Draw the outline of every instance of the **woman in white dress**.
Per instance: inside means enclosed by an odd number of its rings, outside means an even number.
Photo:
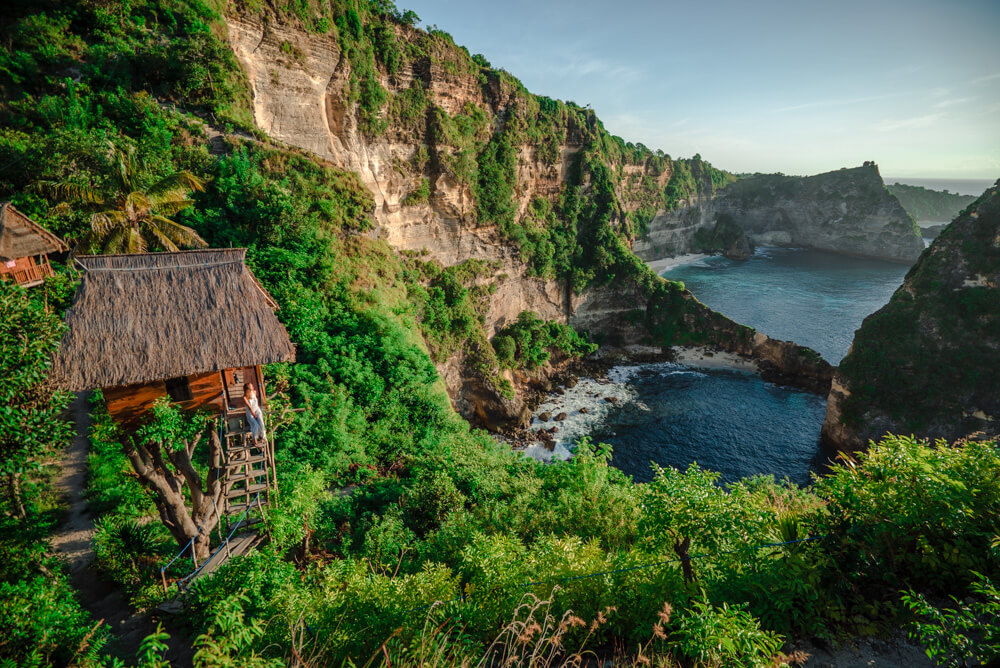
[[[266,441],[266,433],[264,424],[263,415],[256,393],[255,387],[252,384],[248,383],[244,385],[244,393],[242,399],[246,409],[246,416],[251,433],[255,441],[259,443]]]

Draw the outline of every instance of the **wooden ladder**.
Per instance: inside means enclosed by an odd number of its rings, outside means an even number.
[[[276,481],[272,446],[267,440],[259,444],[254,441],[244,413],[239,411],[229,411],[225,418],[225,469],[223,498],[225,515],[236,515],[242,513],[252,502],[256,495],[260,492],[260,506],[267,505],[269,492],[276,488]]]

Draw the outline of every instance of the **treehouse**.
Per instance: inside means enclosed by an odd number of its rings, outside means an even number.
[[[151,406],[163,396],[187,410],[206,410],[219,415],[226,448],[225,475],[231,485],[240,480],[245,483],[236,487],[247,505],[254,490],[269,488],[273,482],[273,448],[250,438],[242,400],[245,384],[254,386],[263,407],[265,400],[261,364],[294,359],[294,348],[285,329],[274,314],[278,306],[244,264],[245,249],[214,249],[176,252],[123,255],[81,256],[75,259],[82,271],[82,282],[66,315],[67,330],[54,364],[54,373],[64,387],[74,392],[102,388],[109,414],[130,432],[149,419]]]
[[[0,203],[0,280],[11,280],[25,287],[30,287],[40,284],[53,273],[47,256],[53,253],[66,252],[68,248],[64,242],[15,209],[11,202]]]

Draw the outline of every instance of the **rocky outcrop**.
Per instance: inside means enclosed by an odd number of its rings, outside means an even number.
[[[884,186],[876,165],[868,162],[865,166],[806,177],[775,175],[755,175],[741,179],[717,192],[714,197],[693,201],[673,211],[659,213],[648,226],[648,235],[633,245],[636,254],[647,260],[700,250],[697,235],[704,233],[721,220],[732,219],[757,245],[796,246],[897,261],[913,262],[923,249],[921,238],[912,220],[896,199]]]
[[[888,432],[953,440],[981,431],[988,436],[1000,434],[1000,233],[1000,181],[945,229],[914,265],[888,304],[865,320],[833,379],[823,431],[824,441],[833,449],[853,451]]]

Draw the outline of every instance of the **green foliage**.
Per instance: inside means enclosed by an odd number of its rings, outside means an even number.
[[[851,530],[849,543],[844,543],[842,567],[861,583],[869,576],[893,588],[930,588],[946,591],[967,586],[971,571],[989,572],[996,564],[989,548],[991,539],[1000,533],[997,513],[1000,509],[1000,483],[994,473],[1000,469],[1000,455],[994,442],[972,442],[953,448],[941,441],[934,446],[909,437],[893,437],[880,446],[858,455],[857,460],[835,465],[830,474],[816,483],[816,493],[827,502],[827,526],[839,532]]]
[[[950,221],[966,207],[974,202],[977,198],[973,196],[933,190],[922,187],[902,184],[898,182],[886,187],[899,201],[908,214],[916,220],[943,221]]]
[[[195,639],[193,663],[196,668],[279,668],[286,664],[279,660],[262,657],[252,649],[254,642],[263,635],[263,621],[258,619],[247,619],[243,607],[245,600],[239,597],[232,597],[220,600],[213,610],[212,621],[207,631]]]
[[[417,187],[403,198],[401,202],[404,206],[410,206],[425,203],[429,200],[430,194],[430,181],[426,178],[422,178]]]
[[[0,582],[0,625],[5,630],[0,643],[0,661],[12,659],[11,665],[31,666],[66,665],[76,662],[80,665],[96,665],[100,649],[107,641],[108,635],[105,626],[92,623],[88,614],[75,600],[72,587],[66,577],[60,573],[47,577],[40,574],[11,583]]]
[[[120,427],[109,416],[101,394],[98,390],[91,397],[93,424],[89,435],[88,472],[86,495],[89,508],[96,514],[101,515],[111,512],[123,517],[138,518],[155,514],[155,508],[150,494],[134,476],[133,469],[124,452]]]
[[[100,518],[95,524],[93,546],[96,566],[109,579],[123,588],[133,604],[139,607],[145,607],[159,603],[163,595],[157,571],[161,565],[176,552],[177,547],[164,527],[156,522],[145,523],[122,514],[112,513]]]
[[[51,313],[37,297],[10,281],[0,281],[0,473],[2,477],[4,506],[19,517],[25,515],[22,485],[29,482],[28,476],[39,469],[41,457],[48,451],[67,442],[72,427],[60,416],[68,403],[69,394],[56,389],[49,380],[51,357],[58,346],[64,327],[58,315]]]
[[[525,311],[518,315],[517,320],[500,331],[493,340],[493,346],[497,353],[498,361],[501,367],[514,369],[521,368],[534,369],[544,364],[549,360],[552,351],[558,351],[566,357],[580,357],[585,356],[597,350],[597,345],[589,342],[570,326],[556,321],[544,321],[535,312]]]
[[[687,612],[679,616],[677,627],[672,637],[676,642],[676,651],[687,657],[697,665],[712,666],[736,665],[759,668],[773,666],[783,643],[778,635],[760,628],[759,621],[738,606],[729,607],[726,603],[716,608],[706,601],[695,600]]]
[[[971,588],[975,598],[965,603],[951,596],[952,608],[940,608],[930,604],[923,595],[911,592],[903,596],[903,601],[917,618],[910,626],[910,637],[920,642],[925,648],[927,656],[939,666],[958,666],[989,665],[990,661],[1000,657],[1000,593],[990,580],[977,572]]]

